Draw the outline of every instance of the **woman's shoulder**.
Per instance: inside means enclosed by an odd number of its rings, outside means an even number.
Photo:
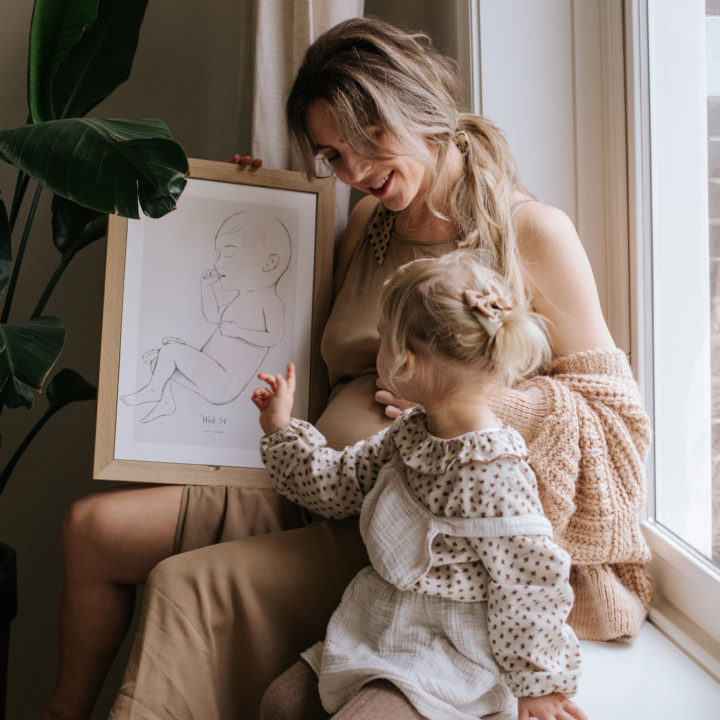
[[[366,195],[357,202],[350,212],[346,227],[340,239],[336,250],[335,275],[335,292],[339,288],[355,249],[361,241],[368,224],[379,204],[377,199],[370,195]]]
[[[520,255],[523,260],[537,262],[546,259],[555,260],[556,253],[576,249],[585,254],[574,224],[567,214],[559,208],[531,199],[524,199],[517,204],[514,217]]]
[[[573,222],[561,209],[533,200],[527,200],[518,204],[515,214],[515,223],[519,255],[524,278],[535,310],[549,321],[549,330],[555,353],[562,355],[577,351],[614,348],[614,342],[605,322],[591,265]]]
[[[379,204],[378,200],[371,195],[367,195],[360,199],[354,206],[349,215],[347,224],[339,245],[338,252],[340,257],[344,249],[346,253],[352,254],[352,252],[360,240],[376,210]]]

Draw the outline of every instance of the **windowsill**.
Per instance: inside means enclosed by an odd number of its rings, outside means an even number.
[[[652,718],[656,720],[676,720],[689,717],[695,720],[717,720],[720,703],[720,684],[691,659],[650,622],[646,622],[632,645],[582,641],[584,668],[578,693],[575,699],[591,720],[633,720],[637,718]]]

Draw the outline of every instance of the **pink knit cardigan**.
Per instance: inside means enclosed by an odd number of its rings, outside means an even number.
[[[580,352],[554,360],[546,373],[523,382],[509,393],[495,399],[492,406],[499,418],[521,431],[528,446],[530,462],[537,476],[539,491],[544,510],[554,529],[555,539],[572,557],[571,582],[576,598],[569,620],[581,640],[632,640],[637,634],[652,600],[652,583],[645,567],[651,555],[640,529],[640,513],[646,500],[645,463],[650,441],[650,427],[632,372],[622,350]]]

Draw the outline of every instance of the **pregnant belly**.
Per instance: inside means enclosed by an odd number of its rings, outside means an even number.
[[[316,426],[326,437],[330,446],[339,449],[369,437],[380,430],[390,425],[391,420],[384,416],[384,407],[374,400],[376,374],[372,373],[358,377],[335,387],[330,396],[326,409],[317,421]]]

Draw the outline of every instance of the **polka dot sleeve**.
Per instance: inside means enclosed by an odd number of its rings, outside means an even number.
[[[260,448],[263,461],[277,490],[291,500],[324,517],[332,519],[340,519],[359,514],[363,499],[372,486],[382,465],[389,460],[392,450],[390,436],[392,427],[381,431],[367,440],[359,442],[341,451],[334,450],[326,446],[326,439],[314,426],[301,420],[293,419],[290,424],[278,432],[262,438]]]
[[[506,682],[516,697],[538,696],[556,692],[572,697],[576,692],[581,662],[580,647],[576,637],[566,620],[572,606],[573,595],[569,582],[570,557],[548,537],[540,535],[516,536],[473,539],[472,544],[488,571],[488,632],[494,656],[503,670]]]

